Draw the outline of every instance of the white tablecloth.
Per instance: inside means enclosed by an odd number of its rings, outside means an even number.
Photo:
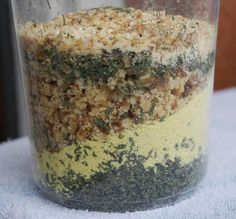
[[[129,218],[138,219],[204,219],[236,219],[236,88],[216,93],[213,98],[212,116],[210,138],[208,174],[205,179],[196,192],[192,197],[175,205],[144,212],[140,212],[120,214],[111,214],[91,212],[69,209],[60,206],[44,198],[32,181],[29,145],[27,138],[23,138],[15,141],[10,141],[0,145],[0,219],[82,219],[93,218],[114,219],[118,218],[123,219]]]

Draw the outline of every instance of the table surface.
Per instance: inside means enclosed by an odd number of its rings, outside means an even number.
[[[236,89],[230,89],[215,93],[213,97],[213,101],[211,121],[208,172],[205,178],[193,196],[186,200],[172,206],[169,206],[154,210],[139,212],[120,214],[117,213],[113,214],[92,212],[70,209],[60,206],[44,198],[38,189],[32,181],[30,155],[30,146],[27,138],[23,138],[15,141],[10,141],[0,145],[0,219],[55,219],[82,219],[91,218],[113,219],[117,218],[128,219],[134,218],[135,219],[143,218],[154,219],[200,219],[204,218],[211,219],[236,219],[236,115]]]

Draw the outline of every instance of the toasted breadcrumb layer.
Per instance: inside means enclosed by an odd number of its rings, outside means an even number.
[[[106,138],[110,135],[122,132],[146,121],[155,120],[162,121],[183,107],[207,85],[207,74],[213,66],[214,45],[213,41],[215,32],[213,27],[208,23],[179,16],[166,15],[164,12],[142,11],[130,8],[126,9],[114,8],[100,8],[68,14],[64,16],[59,16],[46,23],[35,23],[29,22],[20,28],[19,34],[25,54],[25,67],[30,89],[30,108],[32,115],[32,128],[37,144],[51,149],[60,148],[81,141],[89,140],[95,136]]]
[[[182,16],[176,16],[166,15],[165,12],[147,11],[136,10],[132,8],[127,9],[113,8],[97,8],[99,9],[81,11],[63,16],[59,16],[52,20],[46,23],[37,23],[29,22],[20,28],[19,33],[29,47],[33,51],[39,49],[37,48],[46,43],[54,44],[59,51],[69,51],[75,53],[90,53],[94,54],[99,53],[103,50],[110,51],[117,48],[124,50],[139,52],[146,50],[151,50],[156,59],[162,60],[176,53],[176,55],[189,50],[193,47],[200,51],[200,56],[205,56],[213,50],[215,45],[212,39],[215,34],[214,27],[205,22],[186,18]]]

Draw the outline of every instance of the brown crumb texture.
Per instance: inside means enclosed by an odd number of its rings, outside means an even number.
[[[68,14],[63,17],[57,17],[50,22],[37,24],[29,22],[18,31],[24,51],[26,74],[30,92],[29,99],[32,118],[31,130],[36,140],[36,144],[52,150],[67,146],[79,141],[91,139],[95,136],[105,139],[109,134],[120,133],[125,129],[129,129],[146,121],[158,120],[160,122],[186,105],[207,83],[207,75],[213,66],[214,52],[214,45],[212,39],[214,32],[211,25],[201,21],[189,19],[179,16],[173,16],[167,15],[163,12],[143,11],[133,9],[102,8]]]

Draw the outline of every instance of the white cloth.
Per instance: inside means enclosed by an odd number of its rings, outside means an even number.
[[[210,137],[209,158],[208,173],[205,179],[192,197],[175,205],[149,211],[120,214],[114,214],[90,212],[70,209],[60,206],[44,198],[33,182],[31,174],[30,154],[29,141],[25,138],[14,141],[10,141],[4,144],[0,145],[0,219],[82,219],[151,219],[236,219],[236,89],[229,89],[231,90],[222,91],[214,94],[213,101]]]

